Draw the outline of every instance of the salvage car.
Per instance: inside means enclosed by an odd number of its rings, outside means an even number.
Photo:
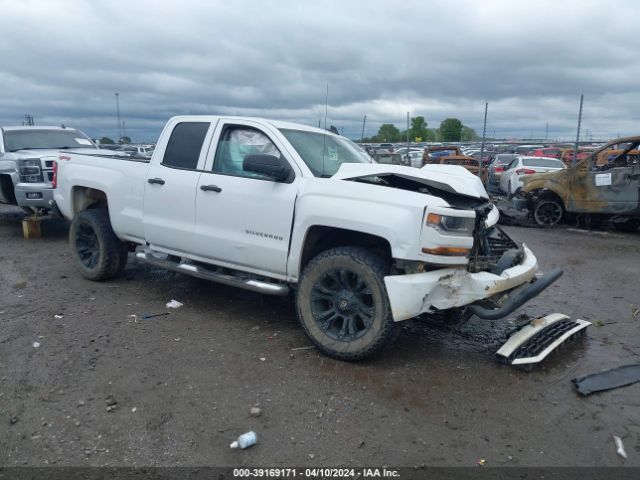
[[[493,160],[489,165],[488,170],[488,184],[493,187],[499,186],[500,182],[500,179],[505,168],[516,156],[515,154],[497,154]]]
[[[615,228],[635,230],[640,226],[640,156],[639,152],[640,136],[614,140],[592,153],[586,158],[563,170],[527,176],[523,179],[523,185],[514,203],[515,207],[528,213],[537,224],[543,226],[551,226],[561,221],[565,213],[605,216]]]
[[[397,335],[400,322],[422,314],[453,315],[464,312],[488,319],[504,318],[554,282],[563,272],[557,268],[540,276],[536,256],[526,245],[514,240],[497,226],[499,211],[490,201],[481,181],[461,166],[429,164],[421,168],[370,163],[350,140],[323,130],[282,121],[240,117],[184,116],[170,119],[160,137],[151,160],[61,152],[56,163],[54,209],[70,221],[71,253],[81,274],[89,280],[102,281],[121,273],[132,250],[140,262],[269,295],[294,295],[299,322],[315,346],[329,356],[343,360],[361,360],[380,350]]]
[[[0,128],[0,203],[20,206],[26,213],[45,212],[50,209],[50,202],[53,197],[52,183],[53,175],[53,164],[62,148],[68,150],[74,149],[94,151],[98,148],[91,139],[79,130],[71,128],[47,126],[6,126]]]
[[[464,168],[476,176],[480,176],[479,160],[462,153],[460,147],[453,145],[446,146],[429,146],[425,148],[422,159],[422,165],[431,164],[456,165]],[[486,180],[487,176],[486,169],[483,172],[483,180]]]
[[[504,169],[499,181],[501,190],[509,196],[514,195],[522,185],[522,179],[527,175],[552,171],[561,170],[566,168],[565,164],[560,159],[532,156],[516,156]]]

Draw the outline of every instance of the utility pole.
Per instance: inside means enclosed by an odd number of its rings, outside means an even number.
[[[329,86],[329,84],[327,80],[326,87],[325,107],[324,127],[325,131],[327,126],[328,104]]]
[[[572,165],[574,168],[577,162],[578,146],[580,135],[583,106],[583,102],[584,94],[581,94],[580,101],[579,113],[576,138],[574,150],[574,156],[572,161]]]
[[[545,142],[547,142],[548,136],[549,126],[548,121],[545,125]]]
[[[32,115],[28,114],[26,116],[25,114],[22,124],[28,126],[33,126],[35,125],[34,120]]]
[[[125,122],[126,121],[122,120],[123,136],[124,137],[122,138],[127,137]]]
[[[117,122],[118,128],[117,130],[118,138],[116,143],[120,143],[119,142],[122,137],[121,124],[120,114],[119,101],[119,93],[116,92],[114,95],[115,95],[116,103]]]
[[[364,136],[366,120],[366,115],[365,113],[363,120],[362,126],[361,143],[364,141]]]
[[[407,112],[407,130],[406,134],[407,148],[407,156],[409,152],[410,140],[409,134],[410,122],[410,112]]]
[[[484,120],[481,147],[479,163],[479,176],[482,182],[483,174],[483,159],[485,142],[486,132],[487,117],[488,107],[488,102],[486,102],[485,105]]]

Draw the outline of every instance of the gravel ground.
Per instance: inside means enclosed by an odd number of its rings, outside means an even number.
[[[203,281],[136,263],[132,256],[123,275],[109,282],[93,283],[83,279],[74,267],[67,243],[67,224],[59,221],[43,222],[44,239],[23,241],[18,210],[0,206],[0,465],[138,466],[258,465],[307,466],[333,465],[472,466],[481,458],[490,466],[640,465],[640,383],[583,398],[576,394],[570,380],[576,376],[640,361],[638,272],[640,268],[640,235],[568,229],[543,230],[511,227],[507,231],[533,248],[543,269],[562,266],[566,273],[558,282],[508,319],[493,322],[472,319],[457,330],[421,319],[406,323],[400,339],[380,357],[352,365],[318,355],[298,327],[292,303]],[[530,373],[494,362],[493,354],[508,331],[530,318],[557,311],[594,322],[587,336],[568,345]],[[255,429],[259,444],[247,450],[229,450],[229,443],[241,433]],[[623,437],[629,459],[617,456],[612,435]],[[164,306],[172,298],[185,304],[175,311]],[[260,416],[250,416],[251,407],[259,406]],[[143,320],[144,315],[168,312],[164,315]]]

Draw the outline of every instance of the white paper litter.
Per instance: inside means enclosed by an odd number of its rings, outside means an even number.
[[[627,454],[625,450],[624,445],[621,438],[618,436],[614,436],[615,446],[616,444],[617,453],[622,457],[626,459],[627,459]]]
[[[176,300],[173,299],[166,303],[166,308],[171,308],[175,309],[179,308],[183,306],[183,303],[179,302]]]

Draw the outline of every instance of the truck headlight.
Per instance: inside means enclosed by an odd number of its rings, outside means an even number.
[[[33,183],[42,182],[43,178],[41,170],[40,160],[36,159],[25,159],[23,160],[19,160],[19,167],[20,181],[27,183]]]
[[[426,224],[438,230],[442,233],[448,235],[453,235],[472,236],[475,225],[475,218],[471,217],[462,217],[443,215],[435,213],[429,213],[426,220]]]

